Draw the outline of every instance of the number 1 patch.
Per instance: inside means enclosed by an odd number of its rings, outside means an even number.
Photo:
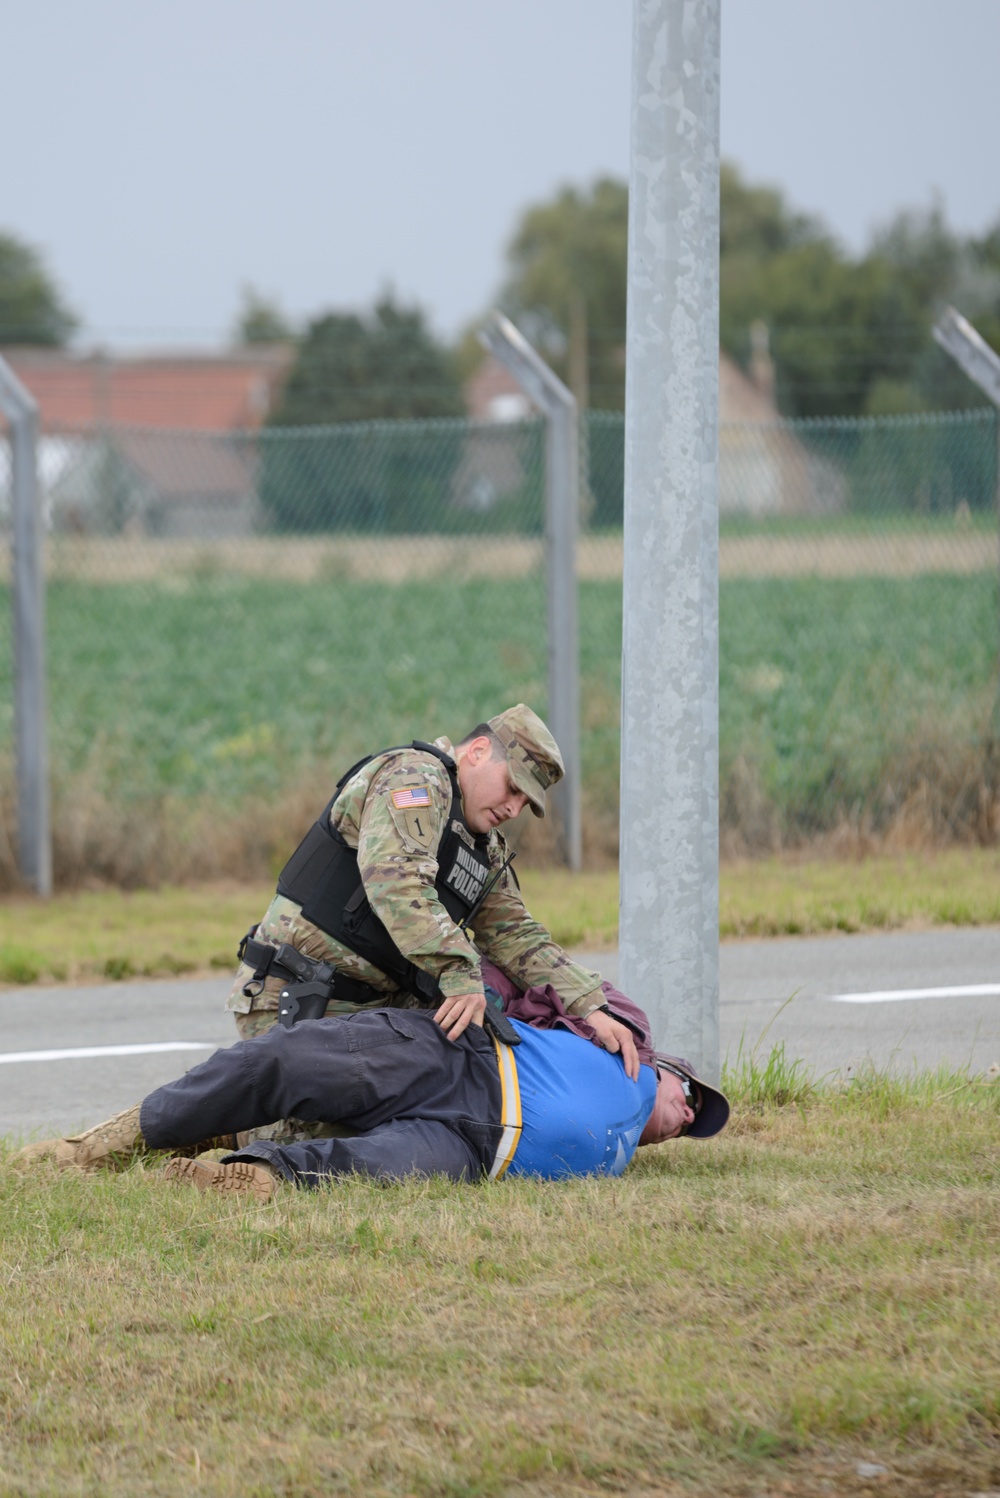
[[[410,808],[403,812],[403,820],[406,834],[414,845],[424,850],[429,850],[433,832],[429,811],[419,808]]]

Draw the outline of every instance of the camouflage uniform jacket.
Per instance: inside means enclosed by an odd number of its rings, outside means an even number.
[[[452,783],[444,764],[429,754],[406,746],[368,762],[343,786],[330,811],[331,822],[350,846],[357,848],[361,876],[369,902],[405,956],[437,980],[446,997],[480,989],[479,956],[486,955],[522,990],[550,982],[569,1012],[584,1015],[603,1002],[599,975],[577,965],[527,911],[512,873],[506,870],[475,915],[473,944],[440,903],[435,885],[438,867],[436,855],[452,806]],[[300,905],[277,894],[257,930],[257,940],[278,944],[286,941],[313,959],[331,961],[342,973],[372,985],[390,1006],[415,1007],[419,1001],[402,991],[381,971],[304,918]],[[240,965],[226,1008],[239,1014],[277,1010],[282,979],[271,976],[253,1000],[242,993],[254,973],[245,963]],[[492,868],[501,866],[509,849],[496,828],[488,834],[487,852]],[[427,788],[430,805],[398,807],[392,794],[411,788]],[[349,1012],[355,1005],[333,1000],[327,1013]],[[454,756],[449,739],[435,739],[436,747]]]

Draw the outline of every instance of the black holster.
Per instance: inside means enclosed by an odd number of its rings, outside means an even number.
[[[283,1027],[290,1028],[301,1020],[321,1018],[325,1016],[333,987],[332,983],[300,982],[292,981],[284,987],[279,997],[278,1020]]]
[[[255,969],[252,982],[261,986],[271,972],[286,980],[279,996],[278,1020],[287,1029],[299,1021],[324,1017],[331,998],[335,996],[361,1007],[384,1003],[386,996],[367,983],[349,978],[338,972],[332,964],[311,959],[286,942],[276,946],[256,941],[254,926],[242,940],[238,953],[239,959],[253,965]],[[254,997],[247,984],[244,990],[248,997]]]

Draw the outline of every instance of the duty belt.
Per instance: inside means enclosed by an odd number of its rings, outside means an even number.
[[[255,940],[256,927],[252,927],[240,944],[238,951],[239,960],[254,966],[253,983],[261,985],[271,973],[287,981],[279,997],[278,1021],[287,1028],[304,1019],[322,1018],[332,997],[361,1007],[386,1002],[387,996],[365,982],[349,978],[329,963],[311,959],[289,944],[272,945]],[[248,983],[243,990],[246,997],[255,997],[260,991],[260,986],[252,992]]]
[[[251,992],[249,983],[243,987],[244,997],[257,997],[267,976],[272,973],[287,980],[279,996],[278,1021],[288,1029],[301,1020],[324,1017],[330,999],[334,998],[362,1007],[387,1004],[390,996],[362,981],[348,978],[330,963],[311,959],[289,944],[273,945],[256,941],[254,925],[242,940],[238,949],[238,960],[254,966],[253,983],[261,985]],[[519,1045],[520,1037],[503,1011],[500,996],[489,989],[483,1023],[495,1040],[507,1047]]]

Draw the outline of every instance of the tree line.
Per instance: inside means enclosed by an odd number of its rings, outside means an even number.
[[[820,219],[797,211],[779,188],[747,182],[736,164],[722,163],[720,214],[720,344],[748,372],[765,338],[775,373],[776,404],[787,417],[881,415],[980,405],[984,399],[933,342],[931,327],[945,303],[957,305],[994,347],[1000,347],[1000,220],[982,236],[963,236],[950,227],[941,206],[898,212],[858,255],[842,247]],[[628,191],[626,183],[607,176],[584,188],[569,186],[523,213],[507,248],[505,280],[496,302],[517,322],[588,406],[598,410],[620,410],[624,406]],[[243,343],[292,341],[297,351],[281,402],[269,419],[277,427],[402,418],[446,417],[464,414],[463,383],[483,356],[471,327],[451,346],[434,336],[422,311],[386,294],[367,312],[325,312],[296,329],[272,301],[248,290],[234,334]],[[10,234],[0,234],[0,344],[61,346],[78,324],[37,253]]]

